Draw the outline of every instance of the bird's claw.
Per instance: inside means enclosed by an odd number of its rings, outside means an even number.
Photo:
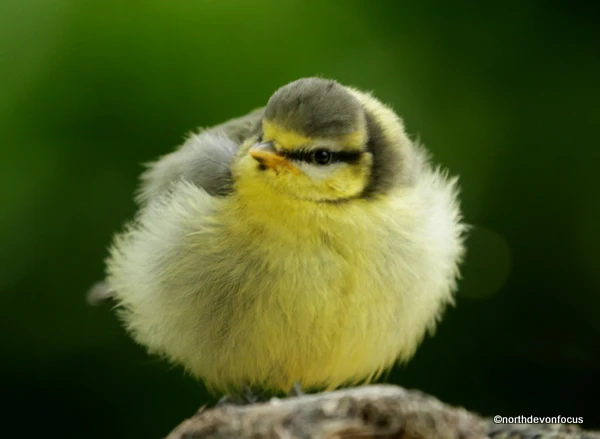
[[[216,407],[222,407],[228,405],[247,405],[265,401],[267,399],[259,394],[254,392],[251,388],[244,386],[239,393],[237,393],[226,395],[219,400]]]
[[[305,393],[302,389],[300,382],[295,382],[292,387],[287,396],[290,397],[299,397],[305,395]]]

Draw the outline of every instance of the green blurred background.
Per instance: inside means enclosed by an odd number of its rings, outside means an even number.
[[[0,134],[2,145],[0,168],[0,328],[3,433],[19,431],[22,438],[43,430],[45,437],[136,438],[160,437],[209,399],[203,387],[180,370],[148,355],[125,334],[109,307],[90,308],[83,299],[88,287],[103,276],[103,259],[112,235],[135,212],[132,197],[141,165],[178,145],[190,130],[224,121],[265,103],[274,89],[301,76],[322,75],[372,91],[403,115],[408,131],[427,145],[437,161],[461,176],[465,217],[474,226],[456,308],[449,310],[435,337],[426,340],[411,363],[394,369],[387,381],[429,392],[443,400],[488,415],[583,416],[587,428],[600,428],[600,271],[600,217],[598,183],[600,99],[600,13],[591,3],[550,1],[509,1],[466,6],[451,2],[272,0],[151,1],[1,0],[0,5]]]

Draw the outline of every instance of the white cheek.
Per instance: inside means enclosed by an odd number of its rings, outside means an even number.
[[[330,177],[335,173],[339,171],[347,165],[343,163],[335,163],[327,165],[316,165],[304,162],[297,162],[293,164],[299,169],[313,181],[321,181]]]

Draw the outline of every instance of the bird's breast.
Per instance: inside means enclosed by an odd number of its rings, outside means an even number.
[[[286,217],[261,222],[259,217],[246,216],[243,223],[232,221],[236,216],[224,216],[223,228],[211,242],[214,257],[209,267],[205,267],[195,306],[199,310],[195,318],[205,320],[205,349],[225,362],[234,356],[249,367],[277,369],[252,372],[252,376],[262,376],[285,381],[297,379],[313,385],[334,383],[337,378],[343,381],[355,377],[363,378],[369,371],[376,372],[394,358],[396,350],[384,346],[392,346],[401,298],[386,280],[384,253],[375,233],[365,224],[324,216],[315,220],[321,213],[315,212],[312,220],[300,214],[295,217],[288,211]]]

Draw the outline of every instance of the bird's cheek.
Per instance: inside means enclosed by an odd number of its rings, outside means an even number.
[[[338,197],[350,197],[355,196],[362,191],[364,182],[364,176],[361,172],[357,172],[357,169],[349,168],[337,173],[325,182],[325,184],[329,190],[333,192]]]
[[[294,165],[284,158],[277,156],[273,156],[271,157],[265,157],[258,161],[258,168],[261,170],[273,170],[277,174],[284,174],[289,173],[297,176],[300,172]]]
[[[331,191],[338,197],[345,197],[353,194],[353,190],[349,185],[344,182],[336,181],[334,182],[329,182],[326,184],[327,188]]]

